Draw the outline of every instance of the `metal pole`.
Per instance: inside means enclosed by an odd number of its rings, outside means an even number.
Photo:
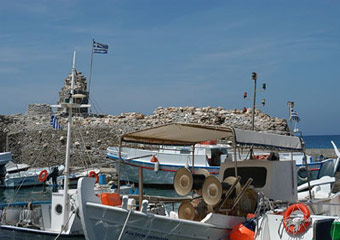
[[[238,162],[237,157],[237,146],[235,142],[235,140],[233,144],[234,150],[234,160],[235,172],[235,176],[237,179],[238,175],[238,169],[237,160]]]
[[[90,89],[92,77],[92,73],[93,59],[93,52],[94,40],[93,38],[92,45],[91,57],[90,64],[90,69],[89,78],[88,93],[88,99],[90,94]]]
[[[194,162],[195,148],[195,143],[192,148],[192,173],[194,173]]]
[[[289,108],[289,123],[290,133],[291,137],[293,135],[292,124],[291,111],[294,107],[294,102],[290,102],[289,100],[288,104]]]
[[[254,86],[253,101],[252,119],[252,129],[254,132],[255,128],[255,113],[256,97],[256,86],[257,74],[255,73],[253,73]]]
[[[309,199],[312,200],[312,195],[311,190],[310,179],[311,181],[310,171],[308,167],[306,154],[304,150],[303,164],[304,163],[306,169],[307,177],[308,188],[309,194]]]
[[[118,168],[118,184],[117,182],[118,187],[118,191],[117,192],[119,196],[120,193],[120,182],[121,166],[121,159],[122,143],[122,138],[120,138],[119,149],[119,153]]]
[[[73,108],[69,107],[67,108],[68,114],[68,122],[67,137],[66,154],[64,174],[64,186],[63,207],[64,207],[63,212],[64,216],[63,217],[63,222],[62,227],[65,232],[67,229],[67,220],[69,216],[68,193],[68,183],[70,156],[71,140],[71,136],[72,116],[72,109]],[[73,62],[72,71],[71,92],[70,104],[72,104],[73,100],[72,96],[74,92],[75,69],[76,59],[76,53],[74,50]]]
[[[192,149],[192,174],[194,174],[194,162],[195,148],[195,144],[193,144]],[[192,190],[192,199],[194,195],[194,190]]]
[[[139,187],[138,185],[139,189],[139,211],[142,211],[143,194],[143,168],[141,167],[138,168],[139,180]]]
[[[252,117],[252,130],[255,131],[255,113],[256,97],[256,87],[257,73],[255,72],[252,73],[252,78],[254,81],[254,85],[253,100]],[[253,145],[250,150],[250,159],[253,159]]]

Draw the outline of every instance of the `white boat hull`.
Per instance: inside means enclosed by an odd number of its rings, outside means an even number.
[[[117,207],[102,205],[95,196],[91,187],[94,183],[92,179],[86,178],[81,178],[78,184],[78,190],[80,194],[80,205],[79,212],[85,236],[87,240],[114,240],[119,239],[130,240],[144,239],[167,240],[202,239],[227,239],[232,228],[238,224],[239,218],[235,221],[230,221],[229,227],[224,227],[216,226],[210,223],[198,222],[158,215],[150,213],[144,213],[137,211],[124,209]]]
[[[190,169],[194,164],[196,172],[199,169],[205,169],[213,175],[219,175],[219,166],[220,162],[231,160],[231,155],[227,155],[227,146],[223,145],[203,145],[195,148],[195,153],[197,153],[194,158],[194,163],[193,161],[192,154],[187,148],[184,152],[182,148],[165,149],[153,150],[149,150],[133,148],[123,148],[121,155],[122,160],[121,169],[121,180],[125,181],[138,183],[138,167],[143,167],[143,183],[155,185],[159,184],[173,184],[173,179],[176,171],[180,168],[186,167]],[[118,161],[119,158],[118,149],[112,147],[108,149],[107,157],[116,161]],[[152,161],[152,156],[156,157],[156,162]],[[116,162],[116,169],[118,169],[118,163]]]
[[[317,220],[334,218],[335,219],[339,218],[337,217],[328,216],[322,215],[311,215],[311,222],[309,226],[305,231],[300,234],[292,234],[287,232],[284,227],[282,223],[283,215],[271,213],[266,213],[260,218],[259,223],[257,227],[257,231],[255,235],[255,240],[289,240],[293,239],[298,240],[313,239],[313,227]]]
[[[130,240],[143,239],[175,240],[183,239],[225,239],[228,234],[227,229],[218,229],[209,224],[198,223],[191,221],[185,221],[164,216],[160,216],[152,214],[146,214],[135,211],[131,212],[129,218],[128,219],[129,210],[125,210],[117,207],[106,207],[101,204],[87,203],[86,206],[86,212],[91,217],[85,220],[87,224],[86,225],[87,239],[95,240],[98,239],[102,240],[109,239],[113,240],[118,239],[121,233],[123,234],[121,239],[132,239]],[[127,226],[123,230],[124,223],[128,217]]]
[[[53,168],[52,167],[49,167],[45,168],[41,168],[31,169],[14,173],[7,174],[3,181],[2,185],[0,185],[0,187],[7,188],[28,187],[38,186],[44,184],[44,182],[39,181],[39,175],[42,171],[46,170],[48,175],[49,174],[50,174]],[[57,170],[62,171],[63,167],[64,166],[59,166]]]
[[[83,238],[83,232],[80,220],[75,211],[77,205],[76,201],[77,197],[76,189],[69,192],[70,198],[75,200],[70,201],[69,208],[74,210],[69,213],[67,227],[63,229],[61,218],[60,210],[66,210],[64,209],[60,209],[60,203],[62,200],[63,195],[59,192],[53,193],[51,202],[20,202],[5,204],[1,204],[0,209],[0,239],[56,239],[60,237],[63,238],[70,239],[74,237],[77,239]]]
[[[9,188],[21,187],[36,186],[43,185],[43,182],[40,182],[38,178],[38,175],[32,175],[34,176],[18,177],[6,178],[5,181],[4,187]]]

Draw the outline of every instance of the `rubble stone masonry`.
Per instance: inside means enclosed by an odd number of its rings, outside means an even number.
[[[138,130],[175,122],[186,122],[212,125],[229,126],[242,129],[251,129],[252,113],[250,107],[246,111],[237,109],[231,110],[227,110],[221,107],[159,107],[150,115],[135,112],[123,113],[117,116],[105,114],[94,114],[82,113],[76,114],[73,118],[71,158],[71,166],[82,166],[85,164],[95,163],[104,159],[107,147],[117,145],[122,134]],[[64,162],[65,156],[67,125],[67,115],[62,112],[58,112],[54,113],[63,129],[61,130],[53,129],[50,124],[51,108],[46,104],[30,104],[27,109],[26,114],[0,115],[0,151],[6,150],[6,145],[11,152],[17,163],[26,163],[38,167],[60,164]],[[255,117],[255,129],[259,131],[287,134],[289,130],[286,120],[270,116],[257,110]]]

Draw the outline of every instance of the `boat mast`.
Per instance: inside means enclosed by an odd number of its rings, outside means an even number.
[[[63,214],[64,212],[63,218],[63,222],[62,226],[63,226],[65,231],[67,228],[66,224],[69,214],[69,210],[68,201],[69,198],[68,193],[68,186],[69,178],[68,180],[69,172],[70,155],[71,141],[71,137],[72,117],[72,107],[68,106],[67,105],[68,119],[67,137],[66,152],[65,160],[64,179],[64,183],[63,204],[64,209]],[[74,93],[75,70],[76,58],[76,51],[74,51],[73,60],[72,72],[71,89],[69,103],[71,106],[73,103],[73,99],[72,97]]]
[[[76,52],[74,51],[73,57],[72,74],[69,98],[65,99],[65,102],[61,103],[57,105],[51,105],[51,107],[67,109],[68,117],[67,139],[66,150],[65,162],[64,177],[64,188],[62,191],[63,195],[62,206],[62,218],[61,231],[66,232],[68,228],[67,224],[70,216],[69,195],[68,191],[69,179],[70,152],[71,148],[71,140],[72,132],[71,134],[72,122],[72,115],[73,109],[86,108],[92,106],[88,104],[79,104],[73,100],[77,98],[83,98],[87,96],[80,94],[74,94],[74,89],[76,73],[75,64],[76,66]]]

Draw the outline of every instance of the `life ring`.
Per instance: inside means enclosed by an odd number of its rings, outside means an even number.
[[[48,174],[47,170],[42,170],[39,175],[38,178],[38,179],[40,182],[44,182],[46,179]]]
[[[298,235],[302,233],[308,228],[311,223],[310,214],[310,212],[306,205],[305,205],[301,203],[295,203],[297,204],[293,204],[287,208],[283,215],[283,225],[286,231],[291,234],[296,235]],[[295,222],[290,220],[290,215],[296,211],[301,211],[303,214],[303,220],[298,223]]]
[[[303,181],[307,181],[307,174],[308,174],[306,170],[306,167],[304,166],[300,166],[297,171],[297,175],[299,178],[300,179]]]
[[[96,179],[96,184],[97,182],[98,184],[99,178],[96,172],[94,171],[90,171],[88,175],[88,177],[95,177]]]

